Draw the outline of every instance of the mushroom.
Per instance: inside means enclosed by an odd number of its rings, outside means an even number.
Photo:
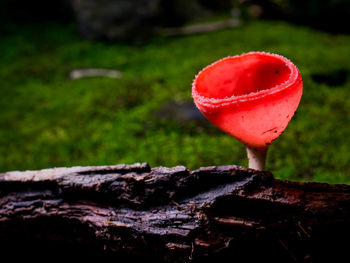
[[[224,58],[204,68],[195,78],[192,85],[192,94],[195,104],[205,117],[219,128],[239,140],[246,145],[250,169],[264,170],[267,151],[269,146],[285,129],[295,112],[302,96],[302,79],[299,71],[295,65],[283,56],[264,52],[250,52],[237,56]]]

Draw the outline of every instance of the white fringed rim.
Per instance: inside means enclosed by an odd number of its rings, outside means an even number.
[[[192,84],[192,96],[195,100],[195,103],[198,104],[209,107],[214,108],[230,105],[237,103],[241,103],[245,102],[259,99],[266,96],[271,95],[286,89],[295,84],[297,80],[299,75],[299,71],[297,67],[289,60],[283,56],[267,52],[254,51],[252,52],[244,53],[240,55],[233,56],[229,56],[221,59],[209,65],[201,70],[195,77]],[[207,70],[226,60],[244,56],[254,54],[269,56],[277,58],[285,63],[286,66],[290,69],[290,73],[289,78],[285,81],[271,88],[250,93],[245,95],[233,96],[225,98],[212,98],[203,96],[198,93],[197,88],[197,83],[198,77],[202,74]]]

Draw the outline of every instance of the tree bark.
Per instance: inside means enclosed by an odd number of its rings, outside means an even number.
[[[315,183],[299,183],[274,179],[271,173],[257,171],[233,165],[204,167],[191,171],[182,166],[170,168],[161,167],[151,168],[145,163],[141,164],[91,167],[57,168],[34,171],[0,173],[0,252],[3,257],[9,256],[14,259],[24,256],[28,259],[63,259],[67,258],[115,260],[119,262],[127,262],[139,260],[143,262],[323,262],[349,262],[350,206],[350,186]]]

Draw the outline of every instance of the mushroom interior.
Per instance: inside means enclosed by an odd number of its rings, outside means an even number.
[[[278,57],[271,55],[262,53],[248,54],[250,53],[240,56],[227,58],[217,62],[206,68],[201,72],[197,78],[196,88],[199,95],[209,98],[222,99],[237,96],[242,96],[273,88],[285,82],[289,79],[291,71],[285,61]]]

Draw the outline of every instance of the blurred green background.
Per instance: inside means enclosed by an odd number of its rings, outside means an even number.
[[[265,51],[280,54],[288,58],[300,69],[304,83],[304,93],[298,110],[284,133],[271,145],[266,166],[277,178],[301,181],[313,181],[350,184],[350,35],[323,31],[288,21],[246,18],[242,14],[240,27],[194,35],[170,37],[154,34],[142,43],[137,45],[118,41],[106,41],[88,40],[77,34],[75,21],[64,22],[48,19],[31,23],[6,20],[0,27],[0,171],[38,169],[50,167],[85,165],[103,165],[124,163],[147,162],[152,166],[167,166],[184,165],[192,170],[202,166],[233,164],[247,166],[247,161],[243,145],[202,119],[192,109],[191,84],[194,77],[203,67],[221,58],[251,51]],[[120,70],[124,75],[119,79],[96,77],[73,80],[68,77],[72,70],[82,68],[103,68]],[[209,19],[226,17],[218,14]]]

